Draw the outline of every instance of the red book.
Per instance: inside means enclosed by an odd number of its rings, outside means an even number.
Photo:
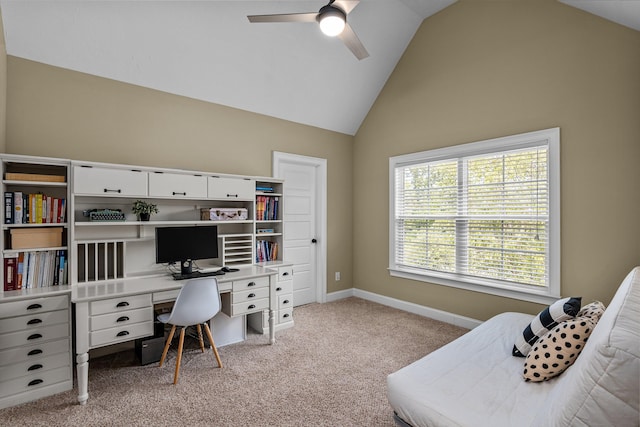
[[[16,289],[17,269],[17,264],[18,260],[16,256],[12,258],[4,258],[4,291],[11,291]]]

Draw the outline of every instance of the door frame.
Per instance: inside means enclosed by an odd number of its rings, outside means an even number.
[[[282,152],[272,151],[272,177],[279,178],[281,163],[290,163],[308,166],[312,166],[316,168],[316,180],[315,184],[316,188],[315,215],[315,238],[318,240],[316,254],[316,302],[323,303],[326,301],[326,282],[327,278],[326,273],[327,243],[326,245],[327,225],[327,159],[313,157]]]

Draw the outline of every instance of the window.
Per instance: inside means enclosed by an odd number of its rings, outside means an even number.
[[[390,158],[390,271],[392,275],[542,303],[546,303],[560,295],[559,256],[560,217],[559,194],[559,128],[550,129]]]

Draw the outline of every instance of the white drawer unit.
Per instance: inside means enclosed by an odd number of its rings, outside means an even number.
[[[70,325],[71,315],[69,295],[57,295],[49,297],[28,298],[17,300],[0,301],[0,409],[71,389],[73,385],[72,378],[71,330]]]
[[[73,192],[79,194],[110,196],[136,196],[145,197],[148,193],[148,173],[143,171],[135,170],[103,168],[99,167],[78,165],[73,167]]]
[[[260,312],[269,308],[270,297],[269,284],[269,276],[250,279],[233,281],[232,286],[232,293],[221,293],[222,311],[230,317],[253,313]]]
[[[293,279],[292,281],[293,270],[291,265],[283,265],[276,268],[278,272],[276,285],[271,289],[273,301],[275,331],[285,329],[293,326]],[[248,323],[250,327],[258,332],[265,334],[269,328],[269,313],[266,311],[262,313],[255,313],[248,316]]]
[[[136,338],[148,336],[153,334],[153,313],[152,294],[142,294],[116,298],[93,301],[89,303],[89,343],[92,348],[128,341]]]
[[[163,197],[195,199],[203,199],[207,197],[207,179],[205,176],[184,174],[180,174],[160,172],[153,172],[149,174],[149,197]]]
[[[208,198],[212,199],[231,200],[253,200],[255,193],[255,181],[248,178],[233,178],[212,176],[214,177],[208,177]]]

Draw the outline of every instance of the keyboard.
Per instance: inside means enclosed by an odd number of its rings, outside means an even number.
[[[184,275],[179,273],[175,273],[172,275],[175,280],[181,280],[199,278],[215,276],[224,275],[226,272],[218,270],[216,271],[209,271],[203,272],[199,271],[195,271],[189,274]]]

